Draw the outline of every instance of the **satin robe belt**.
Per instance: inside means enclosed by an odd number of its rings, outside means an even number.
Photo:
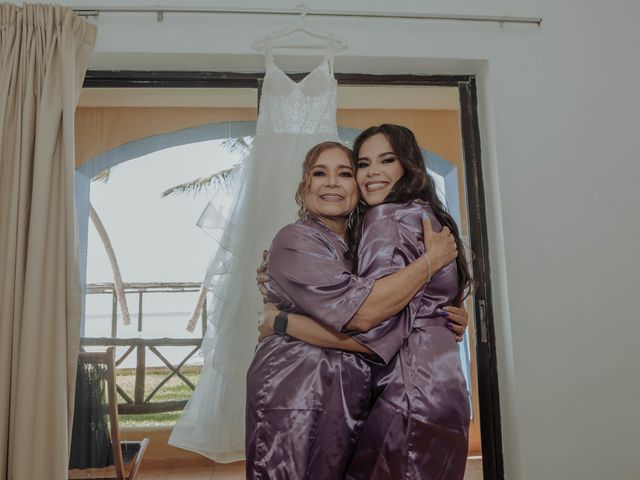
[[[420,318],[420,317],[414,319],[412,325],[412,329],[421,329],[429,327],[446,327],[447,323],[449,320],[441,316],[437,316],[435,317],[424,317]]]

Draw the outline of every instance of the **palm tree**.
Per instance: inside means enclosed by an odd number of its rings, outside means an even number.
[[[169,188],[161,193],[162,197],[184,194],[196,196],[211,189],[209,188],[223,186],[228,182],[229,178],[241,165],[236,163],[233,167],[221,170],[210,175],[198,178]],[[252,137],[235,137],[225,139],[221,142],[221,146],[231,153],[237,153],[243,156],[249,151],[252,141]]]
[[[232,167],[221,170],[205,177],[200,177],[185,183],[180,184],[163,191],[160,196],[165,197],[178,194],[193,194],[191,195],[196,196],[205,191],[206,191],[211,187],[216,185],[221,186],[225,184],[228,180],[230,175],[240,166],[236,164]]]
[[[116,255],[108,233],[97,212],[91,202],[89,204],[89,216],[103,244],[110,263],[114,278],[114,288],[117,301],[120,307],[124,325],[130,325],[130,317],[122,278]],[[110,179],[111,169],[108,169],[101,172],[91,180],[105,183]]]
[[[90,217],[100,237],[110,262],[114,278],[114,288],[125,326],[131,324],[122,277],[115,252],[106,229],[93,205],[90,202]],[[169,188],[161,193],[162,197],[184,194],[190,194],[196,196],[207,191],[211,188],[224,186],[231,176],[241,165],[237,164],[230,168],[224,169],[207,176],[198,178]],[[220,145],[231,153],[246,154],[251,146],[252,141],[251,137],[237,137],[224,139]],[[188,331],[193,331],[201,313],[206,297],[207,289],[202,285],[195,310],[187,327]],[[112,169],[110,168],[101,172],[92,179],[92,181],[107,183],[110,178]]]

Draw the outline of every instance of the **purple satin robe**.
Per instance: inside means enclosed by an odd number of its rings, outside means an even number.
[[[347,479],[378,479],[463,480],[468,447],[468,429],[470,414],[466,385],[461,365],[458,345],[453,334],[446,326],[447,320],[441,316],[442,307],[452,304],[458,294],[457,271],[454,262],[434,274],[430,281],[403,311],[366,333],[356,335],[356,339],[365,344],[386,361],[388,365],[372,365],[372,409],[362,429],[356,450],[346,475]],[[434,231],[439,231],[441,226],[426,202],[417,200],[406,204],[385,204],[370,209],[364,219],[362,240],[359,246],[358,269],[361,276],[371,278],[384,277],[404,267],[424,252],[422,221],[423,215],[429,215]]]
[[[368,413],[371,389],[370,364],[359,355],[338,350],[315,347],[287,336],[272,335],[260,342],[247,375],[246,444],[246,474],[248,479],[293,479],[334,480],[343,478],[354,449],[358,432]],[[307,314],[339,332],[360,307],[372,289],[374,280],[351,275],[351,265],[345,259],[347,246],[343,240],[322,223],[310,216],[281,229],[272,242],[268,259],[269,280],[266,284],[270,299],[280,310]]]

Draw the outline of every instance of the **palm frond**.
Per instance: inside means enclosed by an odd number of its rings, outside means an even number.
[[[245,137],[226,138],[221,142],[221,146],[231,153],[236,153],[243,154],[247,153],[251,145],[253,137]]]
[[[191,181],[174,186],[162,192],[160,196],[165,197],[172,195],[180,195],[180,194],[196,196],[201,193],[216,185],[223,186],[228,181],[229,177],[240,165],[234,165],[234,166],[217,172],[211,175],[195,179]]]
[[[111,168],[103,170],[94,177],[92,179],[93,182],[98,182],[107,183],[110,178],[111,170]]]

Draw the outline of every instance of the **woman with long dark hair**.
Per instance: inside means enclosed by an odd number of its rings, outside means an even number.
[[[345,478],[354,479],[401,479],[458,480],[464,476],[468,446],[469,403],[456,340],[451,334],[446,305],[460,305],[471,288],[471,278],[457,226],[438,198],[433,180],[428,175],[418,143],[410,130],[402,126],[386,124],[369,128],[359,135],[354,144],[354,158],[357,163],[356,177],[362,201],[359,206],[350,246],[359,276],[378,279],[385,278],[424,255],[422,220],[427,217],[436,231],[443,228],[453,232],[458,253],[455,260],[436,272],[402,311],[379,324],[355,318],[347,327],[357,331],[352,337],[370,349],[382,361],[371,365],[372,407],[360,433],[356,448]],[[314,342],[303,329],[296,328],[293,334],[304,341]],[[266,314],[262,334],[268,333],[274,313]],[[304,316],[291,315],[289,320],[292,327]]]
[[[371,390],[370,363],[360,354],[373,354],[375,350],[340,332],[356,328],[358,324],[377,325],[403,309],[436,271],[448,264],[457,254],[456,247],[448,231],[435,235],[427,224],[424,235],[429,251],[385,278],[362,278],[351,273],[351,265],[347,257],[347,222],[358,201],[354,162],[350,150],[339,143],[325,142],[311,149],[303,162],[303,176],[296,197],[301,206],[300,219],[277,232],[269,252],[269,280],[266,285],[268,299],[284,312],[303,312],[321,320],[303,325],[305,334],[316,341],[316,346],[294,339],[296,324],[287,329],[287,316],[276,318],[274,325],[277,333],[260,341],[247,375],[246,439],[247,479],[342,479],[352,456],[358,432],[368,413]]]
[[[374,404],[363,429],[346,478],[359,479],[398,478],[456,480],[463,479],[468,448],[469,402],[457,344],[451,337],[441,313],[445,305],[461,303],[472,287],[471,277],[456,223],[438,198],[433,180],[427,173],[420,149],[413,133],[405,127],[386,124],[363,131],[354,142],[354,156],[357,162],[357,180],[362,198],[367,204],[362,217],[362,228],[354,231],[363,235],[355,242],[358,246],[358,274],[371,278],[378,278],[391,273],[422,253],[420,224],[423,216],[428,215],[435,230],[446,226],[453,234],[459,250],[456,260],[437,272],[405,310],[398,315],[358,336],[359,341],[374,349],[380,341],[389,349],[384,353],[391,354],[399,348],[387,365],[372,367],[372,379]],[[404,343],[385,344],[384,340],[400,332]]]

